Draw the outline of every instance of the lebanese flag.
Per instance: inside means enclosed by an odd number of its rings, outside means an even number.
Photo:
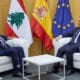
[[[49,10],[48,5],[46,1],[47,0],[36,0],[36,1],[32,15],[31,21],[29,22],[31,22],[31,26],[33,35],[41,40],[47,50],[49,51],[53,48],[52,39],[53,41],[52,27],[52,21]]]
[[[30,27],[31,29],[28,17],[26,14],[24,6],[22,0],[11,0],[11,3],[8,16],[7,19],[6,28],[5,35],[9,36],[7,37],[12,37],[25,38],[28,42],[28,44],[32,44],[33,41],[31,31]]]

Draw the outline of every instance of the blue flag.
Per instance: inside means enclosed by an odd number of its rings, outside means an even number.
[[[75,28],[72,16],[70,10],[69,0],[58,0],[58,2],[56,14],[53,20],[52,29],[53,33],[55,37],[59,35],[67,34],[68,33],[75,29]]]

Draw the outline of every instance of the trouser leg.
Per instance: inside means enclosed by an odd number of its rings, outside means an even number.
[[[63,57],[63,56],[65,52],[66,51],[62,48],[64,47],[59,48],[59,49],[56,56],[59,57]],[[55,63],[53,67],[56,71],[60,66],[60,63]]]
[[[68,52],[66,59],[67,57],[67,64],[66,69],[68,70],[73,68],[73,55],[72,54]]]
[[[14,73],[19,71],[18,68],[20,67],[20,63],[19,56],[18,56],[16,48],[13,48],[11,47],[5,50],[5,52],[6,56],[10,56],[12,60],[13,68],[14,68],[13,71]]]
[[[69,47],[66,51],[67,64],[67,67],[65,68],[69,69],[73,69],[73,54],[76,52],[78,52],[78,49],[76,45],[73,45]]]
[[[22,71],[22,58],[24,58],[25,57],[24,52],[22,47],[16,47],[17,51],[17,52],[19,59],[20,66],[19,71]]]

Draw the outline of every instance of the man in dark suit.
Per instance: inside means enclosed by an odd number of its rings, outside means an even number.
[[[69,75],[73,73],[73,55],[75,52],[79,52],[80,50],[80,28],[76,28],[75,30],[65,35],[61,35],[57,37],[56,36],[56,40],[58,40],[63,37],[72,37],[71,41],[67,44],[63,46],[60,48],[59,49],[56,56],[59,57],[63,57],[64,54],[66,54],[67,61],[66,70],[67,70],[66,75]],[[59,66],[60,68],[60,63],[56,63],[54,66],[52,71],[50,72],[55,73],[59,72],[58,71]]]
[[[10,56],[12,60],[13,66],[13,76],[20,77],[22,77],[22,58],[24,58],[25,57],[24,52],[22,47],[11,47],[8,45],[7,45],[5,41],[7,40],[7,37],[3,35],[0,35],[0,56]],[[25,75],[30,75],[31,73],[25,71],[25,73],[24,71]]]

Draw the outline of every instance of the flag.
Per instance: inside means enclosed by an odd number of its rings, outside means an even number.
[[[29,45],[33,42],[31,31],[30,27],[31,29],[28,17],[25,13],[24,4],[23,6],[22,0],[11,0],[11,3],[9,13],[7,18],[6,27],[5,35],[7,35],[9,37],[13,37],[24,38],[28,41]]]
[[[54,34],[54,36],[56,36],[66,34],[74,30],[75,28],[73,21],[73,20],[70,9],[69,0],[58,0],[58,2],[56,14],[53,20],[52,27],[53,25],[52,30]]]
[[[33,11],[31,21],[31,27],[33,35],[34,36],[40,39],[44,45],[47,50],[49,51],[53,48],[52,41],[53,38],[52,33],[52,22],[49,10],[47,3],[45,0],[36,0],[36,1]]]

